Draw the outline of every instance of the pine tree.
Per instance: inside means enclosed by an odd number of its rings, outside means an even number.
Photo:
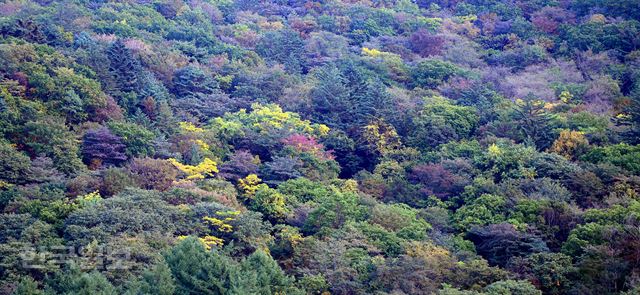
[[[545,105],[544,101],[539,100],[529,94],[525,99],[515,101],[517,106],[514,110],[514,119],[522,135],[524,142],[541,150],[548,148],[553,143],[554,137],[552,130],[551,115],[544,109]]]
[[[56,276],[53,280],[49,281],[45,290],[47,294],[82,295],[113,295],[117,294],[116,290],[112,284],[107,279],[104,275],[99,272],[95,271],[88,273],[83,273],[77,265],[73,265],[64,272]]]
[[[21,279],[16,288],[12,294],[15,295],[40,295],[45,293],[43,291],[38,289],[38,283],[35,281],[30,277],[25,277]]]
[[[314,111],[314,116],[317,121],[324,123],[332,127],[337,127],[342,126],[349,118],[347,111],[351,109],[351,104],[348,95],[349,91],[347,87],[347,82],[338,68],[332,65],[321,68],[316,75],[319,83],[311,93]]]
[[[247,294],[246,289],[252,284],[246,283],[239,283],[240,278],[246,278],[246,276],[241,275],[240,270],[236,262],[229,258],[215,251],[207,251],[202,243],[197,239],[192,237],[188,237],[171,249],[165,256],[166,261],[176,282],[176,289],[175,294]]]
[[[137,60],[130,51],[120,39],[118,39],[107,49],[107,55],[109,62],[109,70],[116,82],[118,89],[122,92],[131,92],[136,90],[138,86],[138,79],[140,71],[140,66]]]
[[[126,293],[129,295],[140,295],[144,294],[155,295],[170,295],[174,294],[176,288],[175,281],[167,264],[163,260],[152,268],[147,270],[144,272],[140,281],[135,283],[133,287]]]
[[[217,87],[217,82],[214,80],[201,69],[191,65],[180,69],[175,74],[173,81],[174,85],[174,89],[178,98],[197,97],[201,95],[212,95]]]
[[[257,250],[242,262],[242,268],[244,273],[255,273],[255,278],[256,284],[254,290],[256,294],[301,294],[303,293],[293,286],[293,279],[285,275],[285,274],[277,263],[273,258],[263,251]]]

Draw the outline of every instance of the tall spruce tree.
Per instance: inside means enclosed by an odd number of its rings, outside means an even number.
[[[107,55],[109,62],[109,70],[111,74],[116,82],[118,90],[122,92],[134,92],[138,87],[140,72],[140,65],[138,61],[131,52],[119,38],[107,50]]]

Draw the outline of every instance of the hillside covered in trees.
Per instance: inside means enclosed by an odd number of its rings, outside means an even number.
[[[129,0],[1,0],[0,5],[0,294],[437,294],[441,295],[640,294],[640,0]]]

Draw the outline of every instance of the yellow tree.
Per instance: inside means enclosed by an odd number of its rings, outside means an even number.
[[[549,149],[549,152],[555,153],[563,156],[568,159],[574,159],[584,153],[588,148],[589,143],[585,136],[583,132],[577,131],[567,130],[563,130],[558,137]]]

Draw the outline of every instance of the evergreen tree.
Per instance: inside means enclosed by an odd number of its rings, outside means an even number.
[[[552,132],[552,119],[550,115],[545,109],[545,105],[544,101],[538,100],[530,94],[522,100],[517,100],[513,115],[518,129],[521,134],[521,140],[529,145],[537,147],[537,149],[542,150],[548,148],[553,142],[556,136]]]
[[[145,271],[142,275],[142,279],[134,284],[132,288],[127,293],[127,295],[170,295],[174,294],[176,288],[175,281],[167,264],[163,260],[152,268]]]
[[[347,82],[338,68],[332,65],[321,68],[315,75],[318,80],[318,84],[311,93],[314,115],[317,121],[321,122],[333,127],[341,127],[350,119],[348,113],[351,108],[351,103],[348,96],[349,91],[346,85]]]
[[[246,294],[248,284],[239,284],[238,281],[243,277],[237,264],[229,258],[215,251],[207,251],[202,243],[196,238],[189,237],[183,240],[169,251],[165,256],[166,261],[176,281],[176,289],[175,294]]]
[[[69,269],[58,275],[52,280],[48,282],[47,288],[45,289],[46,293],[54,294],[75,295],[113,295],[117,294],[116,290],[112,284],[107,279],[104,275],[96,271],[88,273],[83,273],[77,266],[73,265]]]
[[[212,95],[217,87],[217,82],[211,78],[208,74],[198,67],[191,65],[184,67],[177,71],[173,79],[174,86],[174,90],[178,99],[193,97],[197,97],[201,95]]]
[[[138,79],[140,71],[140,67],[139,63],[122,41],[121,39],[117,39],[107,50],[107,55],[109,62],[109,70],[116,82],[118,89],[122,92],[131,92],[136,90],[138,86]]]
[[[16,288],[13,292],[12,294],[15,295],[40,295],[45,293],[43,291],[38,289],[38,283],[35,281],[30,277],[23,277],[19,282]]]
[[[257,250],[243,261],[241,266],[244,273],[255,273],[255,279],[256,283],[253,291],[257,294],[273,295],[278,294],[301,294],[303,293],[293,286],[293,279],[285,275],[282,270],[274,259],[266,253],[260,250]]]

